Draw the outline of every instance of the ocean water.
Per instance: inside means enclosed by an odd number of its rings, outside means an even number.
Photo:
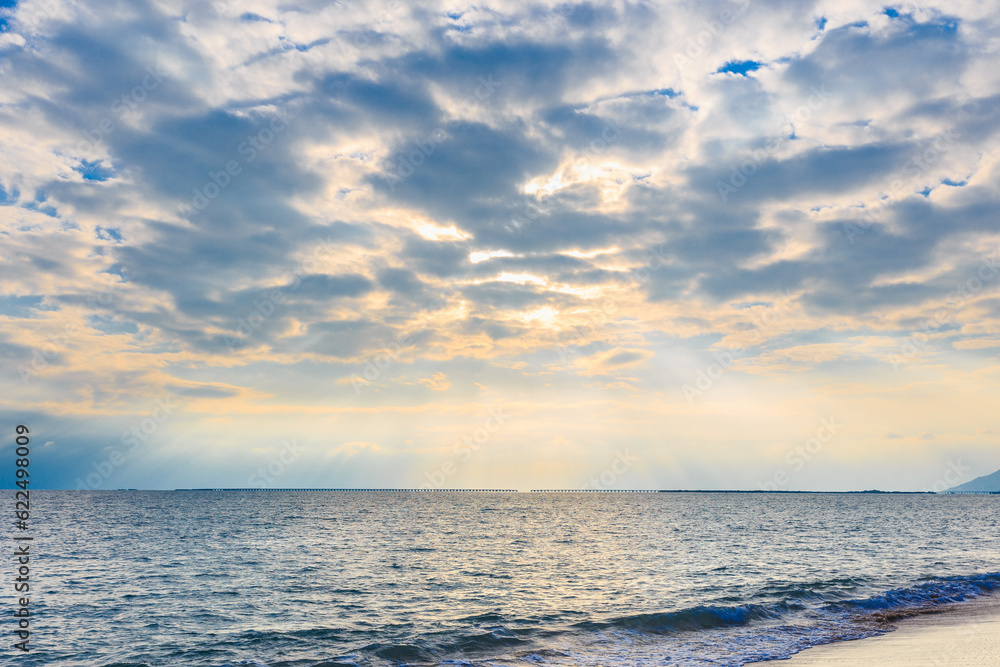
[[[894,614],[972,598],[1000,588],[1000,496],[689,493],[599,494],[352,492],[33,492],[32,652],[16,657],[22,666],[207,666],[332,667],[338,665],[736,665],[785,656],[814,644],[886,632]],[[7,642],[14,626],[5,622]]]

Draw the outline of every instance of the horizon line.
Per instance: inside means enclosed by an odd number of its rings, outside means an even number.
[[[886,491],[878,489],[836,491],[826,490],[735,489],[536,489],[522,490],[506,488],[430,488],[408,487],[203,487],[197,488],[153,489],[128,488],[106,489],[74,489],[62,488],[42,489],[36,488],[37,491],[74,491],[97,492],[133,491],[154,492],[354,492],[442,493],[594,493],[617,494],[653,493],[714,493],[781,494],[909,494],[932,495],[1000,495],[1000,491]]]

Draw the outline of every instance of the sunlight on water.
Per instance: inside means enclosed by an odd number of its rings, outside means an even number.
[[[266,665],[271,666],[435,664],[522,665],[738,665],[839,638],[869,635],[888,628],[877,613],[965,599],[1000,586],[996,496],[692,494],[513,494],[369,492],[38,492],[39,592],[37,596],[37,650],[20,660],[22,665]]]

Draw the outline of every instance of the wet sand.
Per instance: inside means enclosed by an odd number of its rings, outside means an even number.
[[[887,634],[860,640],[840,642],[811,648],[794,655],[791,659],[770,662],[787,667],[831,667],[858,666],[881,667],[919,667],[928,666],[995,667],[1000,665],[1000,594],[949,606],[936,613],[929,613],[893,621],[898,629]]]

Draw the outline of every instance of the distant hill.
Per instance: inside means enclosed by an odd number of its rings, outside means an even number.
[[[971,481],[951,488],[944,491],[944,493],[995,492],[1000,492],[1000,469],[992,474],[979,477]]]

